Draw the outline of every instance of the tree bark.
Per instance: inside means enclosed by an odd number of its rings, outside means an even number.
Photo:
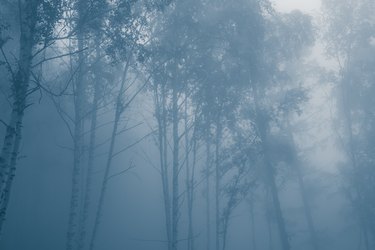
[[[24,112],[27,106],[27,100],[29,85],[29,80],[31,72],[32,54],[34,43],[34,35],[37,15],[35,14],[37,10],[37,1],[19,1],[20,19],[20,49],[19,53],[18,66],[16,74],[12,79],[13,105],[9,123],[4,137],[2,150],[0,156],[0,188],[1,193],[0,224],[0,236],[2,231],[8,205],[10,197],[11,189],[14,178],[19,150],[22,137],[21,136],[24,114]]]
[[[73,161],[72,182],[71,191],[70,210],[69,215],[67,237],[66,246],[66,250],[71,250],[78,246],[78,244],[79,217],[81,205],[81,200],[80,200],[82,192],[81,182],[82,174],[82,165],[84,153],[84,142],[83,138],[84,126],[84,114],[83,116],[84,94],[85,90],[83,76],[84,56],[82,52],[78,54],[78,63],[77,76],[75,81],[74,106],[74,139],[73,145],[74,149],[73,156]],[[83,28],[84,22],[83,23],[85,7],[84,0],[80,0],[78,3],[78,14],[77,41],[78,51],[82,51],[84,46],[84,32]]]
[[[1,234],[4,223],[7,210],[10,198],[10,197],[12,186],[16,171],[16,167],[19,151],[21,141],[22,137],[21,132],[22,134],[22,118],[23,114],[20,114],[18,120],[19,120],[16,125],[15,132],[15,138],[14,142],[13,149],[10,161],[8,177],[5,183],[5,184],[2,196],[3,197],[2,201],[0,205],[0,234]]]

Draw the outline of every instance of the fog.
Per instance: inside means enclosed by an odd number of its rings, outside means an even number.
[[[313,14],[318,13],[321,7],[321,0],[312,0],[308,1],[296,0],[273,0],[272,2],[275,6],[277,10],[285,12],[289,12],[297,9],[310,14]]]
[[[1,0],[0,8],[0,250],[13,250],[337,250],[370,250],[375,248],[375,119],[373,110],[375,89],[375,3],[371,0],[219,0]]]

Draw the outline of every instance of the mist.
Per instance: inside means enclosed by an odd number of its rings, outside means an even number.
[[[370,250],[375,248],[375,120],[373,108],[375,104],[375,2],[371,0],[317,0],[311,1],[274,0],[0,0],[0,250],[320,250]]]

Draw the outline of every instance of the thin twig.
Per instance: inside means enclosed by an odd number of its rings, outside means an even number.
[[[155,132],[153,131],[151,131],[151,132],[140,138],[140,139],[133,143],[121,150],[113,154],[112,157],[113,158],[118,155],[129,149],[139,143],[147,137],[153,133]]]
[[[110,179],[123,174],[134,168],[135,168],[135,164],[132,162],[131,161],[131,165],[126,169],[118,173],[112,175],[107,178],[107,183]]]
[[[71,52],[63,54],[48,58],[46,58],[37,63],[33,65],[32,64],[32,68],[33,68],[45,62],[60,58],[67,56],[69,56],[80,53],[88,49],[89,48],[84,48],[84,49]]]

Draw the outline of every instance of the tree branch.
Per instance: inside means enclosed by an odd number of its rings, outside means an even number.
[[[71,52],[55,56],[48,58],[46,58],[35,64],[31,66],[33,68],[45,62],[60,58],[67,56],[69,56],[80,53],[88,49],[87,47],[85,48],[84,49]]]

